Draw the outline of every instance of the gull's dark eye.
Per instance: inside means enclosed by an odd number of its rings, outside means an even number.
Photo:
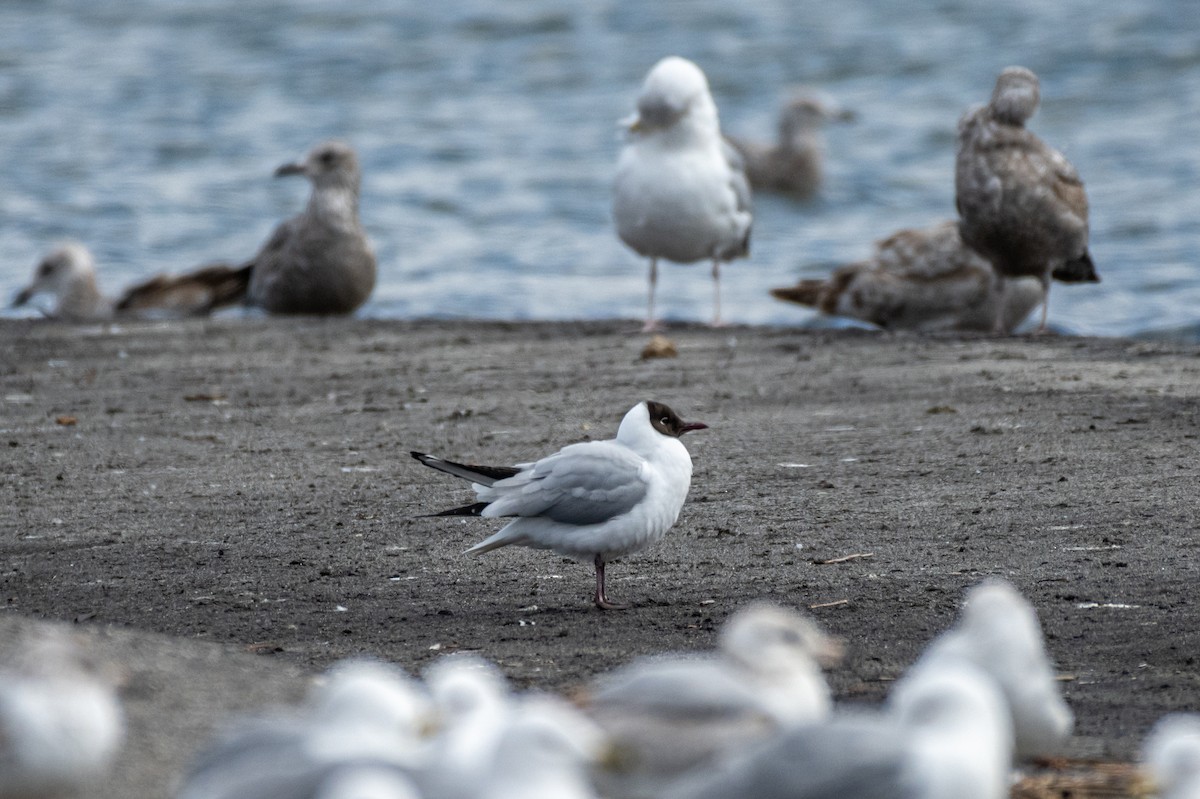
[[[322,165],[328,166],[333,164],[336,156],[332,150],[325,150],[319,154],[319,160]]]
[[[659,423],[665,427],[670,427],[670,421],[668,417],[661,417]]]
[[[48,277],[53,271],[53,265],[48,261],[40,264],[38,271],[38,277]]]

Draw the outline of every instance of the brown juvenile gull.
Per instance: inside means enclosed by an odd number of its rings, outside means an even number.
[[[1013,331],[1045,297],[1041,283],[1033,277],[1013,278],[1003,292],[989,262],[961,242],[957,221],[947,220],[927,228],[902,230],[877,243],[872,258],[838,267],[827,279],[806,279],[791,287],[770,290],[774,298],[815,308],[825,314],[844,316],[868,322],[889,330],[937,331],[942,330],[994,330],[998,313],[1004,333]]]
[[[693,62],[674,56],[661,59],[647,75],[637,102],[637,113],[624,122],[630,136],[620,155],[614,184],[613,211],[619,237],[636,252],[650,259],[648,308],[644,330],[655,329],[654,301],[659,258],[685,264],[711,259],[714,288],[714,327],[721,324],[719,279],[721,262],[748,255],[751,225],[750,190],[739,154],[720,134],[718,114],[704,73]]]
[[[56,247],[41,260],[35,269],[32,281],[15,296],[12,307],[23,306],[39,294],[47,294],[54,297],[55,305],[46,315],[52,318],[75,322],[97,321],[112,318],[113,302],[101,293],[97,285],[94,258],[86,247],[76,242],[66,242]]]
[[[152,291],[148,287],[163,278],[158,278],[131,289],[117,302],[104,295],[98,287],[94,259],[90,251],[78,242],[67,242],[56,247],[40,261],[28,286],[20,291],[14,300],[14,307],[26,304],[36,295],[47,294],[54,297],[55,305],[46,313],[51,318],[72,322],[89,322],[109,320],[117,316],[133,318],[171,318],[204,314],[227,302],[229,296],[244,290],[244,281],[239,281],[227,267],[211,267],[194,273],[190,281],[179,281]]]
[[[743,156],[746,175],[753,189],[789,193],[803,199],[814,195],[823,180],[824,143],[821,129],[827,121],[853,120],[853,113],[839,108],[812,90],[802,88],[795,91],[780,110],[777,141],[770,143],[749,140],[732,136],[725,137]]]
[[[177,277],[158,277],[131,291],[117,307],[119,311],[145,301],[153,304],[155,295],[165,291],[175,291],[216,273],[231,282],[241,281],[241,292],[229,291],[222,297],[222,304],[241,302],[275,314],[349,314],[362,305],[370,295],[376,280],[376,259],[359,219],[360,169],[355,151],[345,142],[329,141],[316,146],[303,161],[285,164],[276,170],[275,176],[305,175],[314,187],[305,211],[281,223],[253,259],[237,267],[216,265]]]
[[[1070,282],[1099,282],[1088,248],[1088,204],[1084,187],[1076,170],[1064,156],[1025,128],[1025,122],[1034,114],[1040,101],[1038,76],[1024,67],[1009,67],[1000,72],[989,104],[970,109],[959,122],[955,182],[962,240],[988,259],[1001,279],[1001,290],[1008,278],[1032,276],[1040,280],[1047,296],[1042,305],[1040,331],[1045,331],[1050,277]],[[997,315],[996,331],[1001,333],[1002,319]]]
[[[594,563],[596,581],[594,603],[600,609],[621,608],[608,601],[605,590],[605,564],[620,556],[642,550],[661,539],[678,518],[689,488],[692,471],[691,458],[679,438],[685,433],[708,427],[700,422],[685,422],[662,402],[641,401],[625,414],[614,439],[576,443],[535,462],[499,467],[455,463],[418,452],[410,453],[421,463],[460,478],[471,480],[479,502],[433,515],[448,516],[517,517],[495,534],[465,551],[472,555],[513,544],[556,551],[560,555]]]

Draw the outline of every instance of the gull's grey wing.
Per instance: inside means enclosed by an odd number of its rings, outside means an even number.
[[[846,799],[913,799],[916,793],[906,774],[906,753],[903,733],[898,726],[879,719],[844,717],[833,722],[796,728],[744,753],[724,761],[711,769],[694,773],[678,783],[664,795],[664,799]]]
[[[666,713],[677,717],[733,714],[762,709],[754,693],[738,680],[714,657],[698,656],[674,656],[639,660],[617,670],[603,679],[591,702],[593,706],[629,707],[648,712]]]
[[[575,443],[541,460],[516,475],[478,491],[479,500],[491,503],[481,515],[488,517],[523,516],[543,516],[564,524],[581,525],[597,524],[628,512],[646,496],[647,484],[643,471],[645,461],[626,447],[611,441]]]
[[[741,152],[727,137],[722,136],[720,140],[723,153],[732,173],[731,182],[737,201],[737,211],[750,211],[752,204],[752,195],[750,185],[746,173],[745,161]]]
[[[285,267],[290,258],[302,219],[301,215],[284,220],[273,230],[272,235],[253,258],[251,280],[248,299],[253,304],[263,304],[265,299],[277,290],[276,286],[286,278]]]

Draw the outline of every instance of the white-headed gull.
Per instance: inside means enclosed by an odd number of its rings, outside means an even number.
[[[65,632],[51,627],[23,637],[15,657],[0,673],[0,797],[19,799],[84,795],[107,773],[124,740],[124,717],[111,681],[104,678]]]
[[[1171,713],[1158,720],[1143,745],[1142,762],[1153,780],[1158,793],[1164,799],[1200,799],[1200,715],[1193,713]]]
[[[475,555],[512,544],[552,550],[561,555],[594,563],[596,580],[594,603],[602,609],[623,607],[609,602],[605,590],[605,564],[615,558],[644,549],[662,538],[678,518],[690,485],[692,467],[691,458],[679,438],[687,432],[707,428],[704,423],[683,421],[673,410],[658,401],[641,401],[624,415],[614,439],[573,444],[535,462],[499,467],[460,464],[415,451],[411,455],[423,464],[460,478],[471,480],[479,502],[435,514],[477,516],[489,518],[517,517],[500,530],[465,552]]]
[[[618,753],[611,770],[602,773],[610,793],[623,796],[654,796],[665,782],[716,757],[764,739],[784,729],[825,719],[832,709],[830,691],[819,666],[832,664],[841,658],[842,643],[823,632],[807,614],[760,601],[735,612],[722,627],[716,653],[676,654],[641,658],[598,679],[587,701],[587,711],[609,734]]]
[[[1003,699],[993,680],[976,667],[964,661],[942,661],[927,668],[890,698],[885,713],[840,714],[828,721],[791,728],[767,742],[735,754],[706,769],[688,774],[660,796],[666,799],[830,799],[837,796],[870,799],[1002,799],[1008,795],[1008,774],[1011,764],[1011,733]]]
[[[710,259],[714,284],[714,324],[720,324],[719,263],[748,255],[751,226],[750,189],[743,170],[741,155],[721,136],[717,111],[704,73],[692,62],[674,55],[660,60],[647,75],[637,102],[637,113],[627,121],[629,139],[619,156],[614,186],[613,212],[619,237],[638,254],[650,259],[648,308],[645,329],[655,328],[654,296],[657,279],[657,263],[660,258],[684,264]]]
[[[608,741],[599,728],[564,700],[548,695],[530,695],[522,698],[502,725],[492,755],[487,776],[476,796],[480,799],[595,799],[596,795],[588,779],[587,768],[605,758],[608,753]]]
[[[472,799],[480,794],[489,776],[493,755],[504,727],[513,711],[515,699],[503,674],[491,663],[477,656],[466,654],[456,654],[440,658],[426,669],[423,676],[434,702],[436,735],[429,748],[428,766],[421,775],[419,782],[423,799]]]
[[[969,660],[991,675],[1002,689],[1012,717],[1016,757],[1054,756],[1073,729],[1073,713],[1064,701],[1049,658],[1035,609],[1010,583],[993,577],[970,589],[959,618],[953,627],[943,633],[929,645],[913,668],[918,670],[924,663],[957,658]]]
[[[1040,100],[1038,76],[1024,67],[1007,67],[999,74],[989,104],[970,109],[959,121],[955,177],[956,199],[963,241],[990,261],[1002,281],[1007,278],[1029,276],[1039,278],[1048,296],[1043,303],[1040,330],[1045,330],[1050,277],[1066,282],[1095,282],[1099,280],[1088,250],[1088,200],[1077,170],[1063,155],[1025,128],[1025,123],[1036,111]]]
[[[358,770],[376,775],[370,784],[381,785],[384,774],[393,773],[386,783],[396,786],[407,783],[411,775],[425,766],[422,735],[431,707],[422,685],[399,669],[376,661],[354,660],[336,664],[313,692],[305,712],[244,720],[229,727],[192,765],[177,795],[178,799],[239,799],[250,796],[269,796],[275,799],[308,799],[322,789],[332,792],[339,775]]]

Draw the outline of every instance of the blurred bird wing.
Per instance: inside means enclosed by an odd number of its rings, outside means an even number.
[[[896,726],[879,721],[844,718],[835,723],[804,726],[789,731],[739,757],[731,758],[710,771],[697,773],[668,794],[666,799],[722,799],[726,797],[753,797],[761,799],[911,799],[915,794],[907,773],[907,752],[901,730]]]

